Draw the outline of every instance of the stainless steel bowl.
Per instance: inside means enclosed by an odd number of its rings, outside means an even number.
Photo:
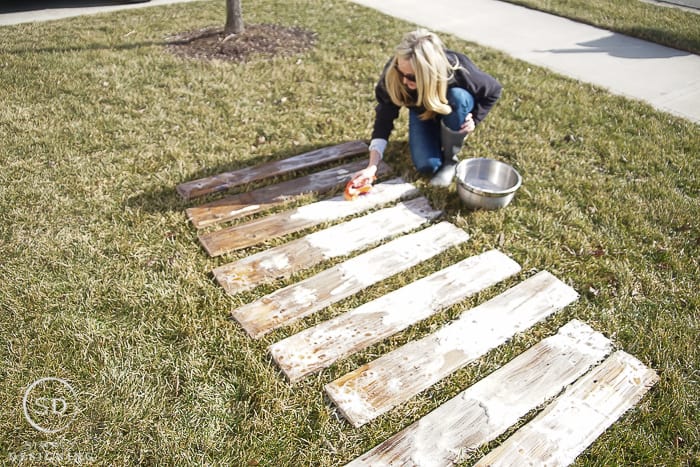
[[[509,204],[522,182],[520,174],[512,167],[505,163],[491,159],[483,158],[465,159],[458,163],[456,170],[457,191],[459,196],[466,206],[472,209],[494,210],[504,207]]]

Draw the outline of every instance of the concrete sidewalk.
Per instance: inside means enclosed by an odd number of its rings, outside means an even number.
[[[499,50],[524,61],[550,69],[560,74],[603,87],[616,94],[642,100],[663,111],[700,123],[700,56],[582,24],[556,16],[494,0],[353,0],[354,2],[438,32],[446,32],[466,40]]]

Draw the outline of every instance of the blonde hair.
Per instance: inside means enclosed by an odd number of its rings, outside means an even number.
[[[419,29],[406,34],[398,46],[385,77],[385,85],[388,93],[393,103],[400,106],[413,105],[425,107],[426,111],[420,115],[421,119],[426,120],[432,118],[437,114],[446,115],[450,113],[451,109],[447,101],[447,94],[448,82],[458,65],[451,65],[446,56],[443,44],[437,35],[424,29]],[[397,71],[398,59],[409,61],[413,67],[416,79],[417,99],[413,98],[403,83],[402,75]]]

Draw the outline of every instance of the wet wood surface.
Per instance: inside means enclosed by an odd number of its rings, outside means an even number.
[[[355,426],[359,427],[414,396],[513,337],[517,332],[522,332],[577,299],[579,294],[547,272],[543,271],[490,300],[470,310],[463,312],[459,319],[423,339],[409,343],[350,373],[327,385],[325,390],[346,418]]]
[[[201,228],[260,212],[285,203],[301,195],[313,193],[323,193],[333,189],[343,187],[353,174],[367,166],[367,160],[350,163],[287,181],[238,194],[225,197],[221,199],[190,208],[186,210],[189,219],[196,228]],[[377,177],[382,177],[388,174],[391,169],[381,161],[377,170]]]
[[[293,382],[330,365],[338,359],[352,354],[384,339],[518,272],[521,267],[501,252],[493,250],[466,259],[325,322],[296,334],[270,346],[270,354],[289,380]],[[420,365],[419,353],[405,352],[406,359]],[[424,358],[441,359],[442,354],[425,353]]]
[[[503,366],[387,440],[348,464],[350,466],[452,466],[459,462],[472,450],[498,437],[525,415],[555,396],[580,377],[612,351],[612,345],[609,340],[580,321],[574,320],[562,327],[556,335],[544,339]],[[529,464],[514,463],[510,465],[546,465],[542,463]],[[391,385],[390,380],[384,383]]]
[[[371,285],[418,264],[451,247],[467,241],[470,235],[446,221],[417,232],[403,236],[339,264],[305,280],[278,290],[233,311],[232,315],[253,338],[257,338],[277,328],[320,310],[333,303],[350,296]]]
[[[635,405],[658,380],[657,374],[630,355],[619,350],[566,390],[564,394],[551,403],[534,419],[518,430],[502,444],[483,458],[475,466],[545,465],[553,467],[570,465],[590,444],[627,411]]]
[[[426,198],[421,197],[406,201],[325,229],[219,267],[213,270],[213,274],[221,286],[230,294],[235,294],[274,279],[286,278],[294,273],[330,259],[346,255],[387,238],[408,232],[441,215],[441,211],[433,209]],[[362,202],[373,199],[372,195],[366,195],[364,199],[343,203],[356,208]],[[328,214],[339,215],[337,210],[327,210]],[[260,229],[254,229],[252,233],[258,237]],[[290,222],[282,222],[283,226],[288,227]],[[276,234],[282,229],[275,229]]]
[[[517,357],[349,464],[373,466],[394,465],[441,466],[463,462],[476,449],[498,438],[521,419],[551,401],[543,411],[485,457],[477,465],[568,465],[617,419],[638,402],[659,377],[631,355],[619,351],[596,367],[613,350],[610,341],[580,321],[574,320]],[[216,256],[380,208],[385,208],[329,227],[214,269],[214,276],[229,295],[346,255],[352,257],[304,280],[279,289],[232,311],[232,316],[254,339],[316,312],[468,240],[469,234],[447,222],[424,227],[439,216],[413,185],[397,179],[375,185],[371,193],[350,203],[341,195],[198,235],[207,253]],[[325,393],[354,427],[359,427],[405,402],[577,299],[576,292],[547,272],[539,272],[488,301],[461,313],[459,318],[419,340],[412,341],[325,385]],[[269,354],[292,383],[385,339],[520,271],[520,265],[495,249],[461,261],[269,346]],[[357,161],[187,209],[187,215],[198,230],[279,206],[302,194],[327,192],[343,186],[352,174],[365,167],[367,161]],[[368,150],[363,142],[355,141],[178,185],[180,196],[189,199],[342,159]],[[382,162],[377,175],[384,176],[391,170]],[[386,242],[360,254],[355,254],[382,242]]]
[[[346,201],[342,195],[306,205],[290,210],[270,215],[244,223],[220,229],[213,232],[199,235],[200,243],[211,256],[217,256],[254,245],[324,223],[333,221],[361,213],[374,208],[403,199],[417,196],[419,191],[412,185],[398,178],[375,185],[370,193],[362,196],[353,201]]]
[[[337,145],[323,148],[280,160],[270,162],[223,173],[190,181],[180,184],[176,188],[181,197],[186,200],[205,195],[223,191],[252,182],[286,174],[292,172],[313,167],[322,164],[341,160],[351,156],[367,152],[368,146],[363,141],[351,141]]]

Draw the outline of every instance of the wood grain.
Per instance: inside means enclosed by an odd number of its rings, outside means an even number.
[[[322,164],[336,161],[368,151],[366,143],[359,141],[351,141],[344,143],[319,149],[288,158],[241,169],[222,173],[179,184],[176,188],[181,197],[186,200],[205,195],[223,191],[252,182],[286,174],[295,171],[310,168]]]
[[[439,216],[441,212],[432,208],[426,198],[421,197],[362,216],[258,253],[214,269],[213,274],[221,286],[230,294],[238,293],[274,279],[285,278],[296,272],[315,265],[323,261],[346,255],[384,239],[396,235],[406,233]],[[288,221],[281,225],[288,226]],[[336,215],[336,211],[328,211]]]
[[[493,250],[464,260],[336,317],[299,333],[270,346],[270,353],[277,364],[292,383],[303,377],[328,366],[340,358],[347,356],[384,339],[418,322],[459,301],[520,271],[519,265],[502,253]],[[438,359],[443,355],[428,353],[429,358]],[[411,352],[406,352],[407,357],[418,364]]]
[[[272,185],[267,186],[251,191],[230,196],[185,210],[189,219],[196,228],[201,228],[260,212],[282,204],[289,201],[295,197],[305,194],[326,192],[332,189],[343,187],[354,173],[366,167],[367,161],[356,161],[302,177]],[[390,171],[389,167],[381,161],[377,171],[377,177],[386,176]]]
[[[398,178],[374,186],[371,192],[353,201],[346,201],[342,195],[306,205],[290,210],[269,215],[265,217],[205,234],[200,234],[199,239],[202,245],[211,256],[219,256],[228,252],[238,250],[324,223],[361,213],[370,209],[400,200],[416,196],[420,192],[412,185]]]
[[[472,450],[496,438],[529,412],[555,396],[605,357],[612,350],[612,343],[601,334],[596,332],[583,322],[573,320],[560,329],[557,334],[541,341],[502,367],[465,390],[406,428],[348,464],[348,466],[418,466],[427,467],[456,465]]]
[[[587,447],[628,410],[634,406],[658,380],[657,374],[632,356],[619,350],[566,390],[564,394],[551,403],[534,419],[518,430],[501,445],[479,461],[476,466],[546,465],[552,467],[570,465]]]
[[[278,290],[258,300],[233,311],[232,315],[253,338],[257,338],[277,328],[320,310],[373,284],[409,268],[440,253],[448,248],[467,241],[469,237],[467,233],[447,222],[443,222],[420,231],[401,237],[348,260],[300,282]]]
[[[420,340],[409,343],[340,378],[326,386],[326,391],[344,415],[354,426],[359,427],[405,401],[494,348],[575,300],[579,296],[576,292],[550,274],[543,271],[483,304],[463,313],[459,319],[439,331]]]

